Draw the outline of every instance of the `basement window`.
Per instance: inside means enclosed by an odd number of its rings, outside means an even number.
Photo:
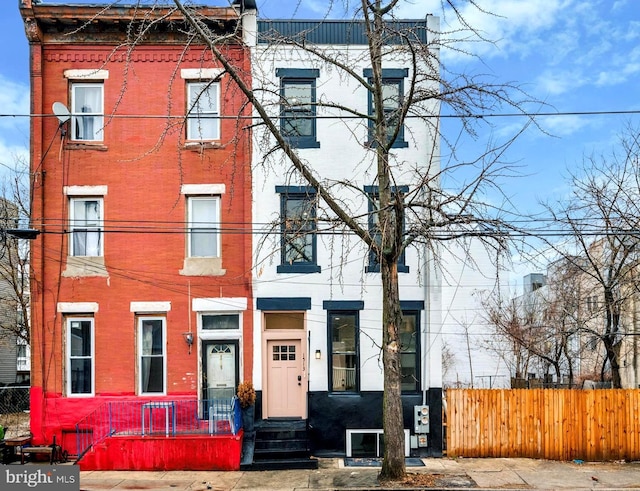
[[[346,430],[346,457],[375,458],[384,456],[384,429],[353,429],[351,430]],[[410,454],[410,437],[409,430],[405,429],[405,455],[407,458]]]

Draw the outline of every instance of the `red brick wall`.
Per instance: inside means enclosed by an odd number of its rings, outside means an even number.
[[[114,53],[112,46],[45,46],[32,45],[32,88],[33,112],[51,114],[52,103],[59,101],[70,107],[69,82],[64,76],[64,69],[102,69],[110,71],[105,84],[105,137],[101,145],[74,145],[57,133],[58,122],[55,117],[35,118],[32,127],[32,169],[35,176],[33,214],[34,225],[44,232],[33,244],[32,425],[35,440],[48,440],[79,416],[78,403],[64,397],[63,315],[56,312],[58,302],[97,302],[100,308],[95,314],[95,389],[97,397],[135,395],[135,315],[130,310],[130,301],[169,301],[172,309],[167,313],[167,396],[197,396],[199,369],[196,344],[190,355],[181,333],[196,328],[196,315],[189,310],[190,297],[247,297],[249,308],[243,318],[244,335],[243,372],[240,379],[252,377],[251,226],[250,137],[247,120],[224,119],[221,125],[222,139],[218,148],[186,150],[178,138],[184,135],[181,119],[165,117],[185,115],[185,81],[180,76],[180,68],[217,67],[199,48],[183,53],[183,46],[139,46],[128,61],[121,50]],[[223,234],[221,245],[224,276],[180,276],[185,254],[185,197],[179,193],[181,184],[225,183],[227,189],[221,200],[222,224],[240,232]],[[68,249],[65,231],[68,212],[63,186],[107,185],[103,214],[105,220],[104,249],[108,277],[63,278]],[[227,74],[221,80],[221,108],[224,116],[237,116],[242,110],[243,99]],[[249,67],[242,48],[235,47],[232,57],[249,74]]]

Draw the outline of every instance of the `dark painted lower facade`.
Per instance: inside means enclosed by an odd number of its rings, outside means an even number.
[[[322,392],[308,392],[308,424],[311,449],[315,456],[329,455],[344,456],[346,452],[346,431],[360,429],[383,429],[382,415],[383,391],[362,392],[355,394],[345,394],[322,391]],[[430,431],[427,440],[427,447],[411,448],[411,456],[428,457],[442,457],[443,450],[442,388],[432,388],[427,391],[425,401],[429,408]],[[402,394],[404,421],[404,428],[410,430],[410,434],[414,435],[414,407],[423,403],[423,393]],[[258,390],[256,405],[256,419],[261,419],[262,392]]]

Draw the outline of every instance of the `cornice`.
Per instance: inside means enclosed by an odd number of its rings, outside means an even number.
[[[194,63],[212,62],[212,56],[204,48],[201,50],[192,50],[185,53],[182,49],[178,50],[168,50],[161,47],[154,50],[134,50],[127,54],[124,50],[106,50],[96,51],[95,46],[94,49],[61,51],[53,49],[49,50],[45,49],[44,57],[44,61],[50,63],[76,63],[85,62],[97,64],[104,64],[108,62],[139,62],[160,63],[169,62],[173,63],[196,62]],[[242,49],[231,51],[229,58],[236,61],[240,60],[242,56]]]

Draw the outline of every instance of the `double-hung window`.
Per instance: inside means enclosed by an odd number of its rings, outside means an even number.
[[[30,364],[29,362],[30,358],[29,345],[25,344],[21,344],[20,341],[16,346],[16,371],[21,372],[30,371]]]
[[[71,83],[71,139],[75,141],[103,141],[104,137],[104,84],[101,82],[95,82],[89,83]]]
[[[220,140],[220,83],[209,80],[210,81],[191,81],[187,82],[187,99],[188,103],[187,114],[187,140],[198,141]]]
[[[103,256],[103,251],[102,237],[103,233],[102,211],[103,203],[102,198],[84,198],[71,198],[70,203],[70,224],[71,230],[70,251],[70,256]]]
[[[210,197],[188,197],[188,253],[189,257],[220,257],[219,235],[220,215],[220,198],[214,196]]]
[[[165,342],[166,336],[165,317],[138,317],[139,367],[138,366],[139,379],[139,392],[141,395],[148,394],[164,394],[166,389],[166,367]]]
[[[316,80],[320,74],[318,69],[277,69],[276,74],[280,79],[280,126],[282,134],[292,146],[299,148],[319,148],[320,144],[317,140],[316,109]]]
[[[68,395],[92,395],[94,392],[94,323],[93,318],[68,318],[66,322],[67,329],[66,342],[66,351],[67,355],[66,370],[66,386]]]
[[[393,138],[399,123],[400,112],[403,103],[404,85],[404,80],[408,75],[408,69],[382,69],[382,101],[387,133],[387,143]],[[401,125],[398,130],[397,135],[392,144],[392,148],[406,148],[409,144],[405,141],[404,130],[404,125]],[[371,118],[375,117],[375,103],[373,93],[369,90],[368,97],[368,111]],[[369,118],[369,142],[375,142],[375,125],[373,120]],[[373,82],[371,69],[364,69],[364,75],[371,83]]]
[[[317,263],[316,224],[316,192],[314,188],[308,187],[299,187],[277,186],[275,191],[281,195],[281,264],[276,271],[283,273],[291,272],[302,273],[313,273],[321,270]]]
[[[378,186],[365,186],[365,192],[368,197],[368,220],[369,232],[377,243],[380,244],[382,239],[382,232],[379,220],[379,207],[380,203]],[[369,258],[368,265],[365,269],[366,272],[380,272],[380,261],[375,253],[372,249],[369,253]],[[403,273],[409,272],[409,267],[405,265],[405,254],[404,250],[398,259],[397,266],[398,272]],[[401,186],[392,188],[392,193],[399,198],[402,193],[407,193],[409,189],[408,186]],[[404,229],[404,223],[402,228]]]

